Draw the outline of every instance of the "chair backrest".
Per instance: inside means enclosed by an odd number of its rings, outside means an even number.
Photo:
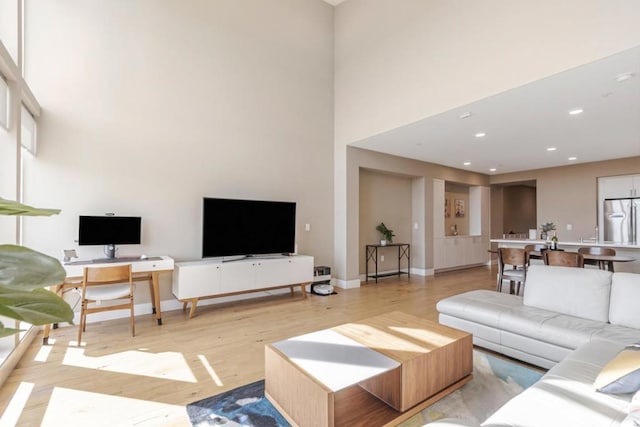
[[[582,254],[576,252],[554,251],[547,250],[543,252],[544,262],[546,265],[555,266],[577,267],[581,268],[584,267],[584,260]]]
[[[503,267],[504,265],[525,266],[526,262],[526,254],[524,249],[520,248],[498,248],[498,256],[500,267]]]
[[[599,255],[615,256],[617,254],[616,253],[615,249],[611,248],[599,247],[582,247],[578,249],[578,253],[582,254]]]
[[[524,247],[525,252],[537,251],[541,252],[547,249],[549,247],[545,244],[529,244]]]
[[[85,267],[83,277],[83,285],[89,286],[94,285],[112,284],[115,283],[132,282],[131,264],[127,264],[125,265],[98,267]]]

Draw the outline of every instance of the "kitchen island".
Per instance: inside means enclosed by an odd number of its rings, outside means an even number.
[[[640,244],[624,243],[619,243],[607,241],[595,241],[593,238],[579,242],[569,241],[558,241],[558,248],[567,251],[577,252],[580,247],[594,247],[592,246],[612,248],[615,249],[617,255],[625,257],[630,257],[635,259],[635,261],[629,262],[621,262],[615,263],[615,271],[640,273]],[[491,239],[491,244],[495,243],[500,247],[506,247],[523,248],[527,245],[532,244],[550,244],[549,241],[538,239]]]

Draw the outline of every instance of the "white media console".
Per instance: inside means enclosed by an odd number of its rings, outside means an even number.
[[[292,293],[295,286],[300,286],[303,297],[306,298],[306,286],[313,282],[314,260],[313,256],[296,255],[271,258],[264,258],[256,257],[224,262],[218,259],[208,259],[175,263],[173,275],[173,293],[179,301],[183,302],[183,309],[191,302],[189,317],[193,317],[199,300],[288,287]]]

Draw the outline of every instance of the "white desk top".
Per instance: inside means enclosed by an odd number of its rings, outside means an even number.
[[[112,266],[126,264],[132,264],[132,273],[141,272],[148,272],[174,269],[174,260],[168,256],[152,256],[145,259],[133,258],[124,258],[113,261],[111,260],[103,262],[99,260],[83,259],[76,259],[62,264],[68,277],[82,277],[84,266],[97,267]]]
[[[340,390],[398,367],[400,363],[332,330],[323,330],[300,336],[271,344],[277,349],[287,356],[290,360],[326,386],[334,392]]]

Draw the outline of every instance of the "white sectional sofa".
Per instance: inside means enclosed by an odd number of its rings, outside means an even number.
[[[437,305],[440,323],[473,333],[475,344],[542,367],[551,368],[540,381],[510,401],[484,422],[483,426],[618,426],[627,415],[632,394],[620,395],[607,394],[596,392],[593,384],[601,369],[627,345],[640,341],[640,275],[631,273],[614,273],[593,269],[532,265],[528,272],[523,297],[490,291],[471,291],[442,300]],[[445,420],[434,424],[443,426],[468,425],[459,420]]]

